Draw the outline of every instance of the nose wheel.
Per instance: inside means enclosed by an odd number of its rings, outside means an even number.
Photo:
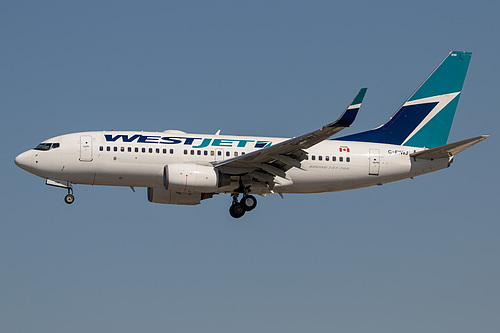
[[[73,193],[72,195],[73,191],[72,187],[68,187],[68,194],[65,196],[64,201],[68,204],[72,204],[75,200]]]
[[[73,194],[67,194],[64,199],[64,200],[67,204],[71,204],[73,203],[75,199]]]
[[[230,215],[234,218],[241,218],[245,213],[246,212],[253,210],[256,206],[257,205],[257,201],[255,197],[251,195],[245,194],[241,200],[242,201],[238,201],[238,198],[239,194],[235,193],[232,194],[233,200],[233,202],[229,209],[229,211]]]

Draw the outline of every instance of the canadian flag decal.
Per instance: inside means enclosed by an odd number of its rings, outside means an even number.
[[[339,149],[340,152],[350,152],[350,148],[346,146],[341,146]]]

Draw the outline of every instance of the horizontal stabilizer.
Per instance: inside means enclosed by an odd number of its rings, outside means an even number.
[[[443,158],[447,158],[455,155],[488,138],[490,135],[483,135],[477,137],[457,142],[434,148],[427,150],[422,151],[411,154],[410,156],[417,159],[427,159],[429,160]]]

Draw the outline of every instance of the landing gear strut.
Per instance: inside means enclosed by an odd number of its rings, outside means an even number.
[[[238,218],[242,217],[245,213],[245,212],[253,210],[256,206],[257,205],[257,201],[255,197],[251,195],[247,194],[244,194],[242,199],[239,202],[238,199],[239,194],[238,193],[234,193],[232,194],[233,202],[229,209],[230,215],[234,218]]]
[[[53,179],[46,179],[46,185],[48,185],[56,187],[63,188],[67,189],[68,193],[65,197],[64,200],[67,204],[72,204],[75,200],[73,193],[72,183],[68,181],[65,181]]]

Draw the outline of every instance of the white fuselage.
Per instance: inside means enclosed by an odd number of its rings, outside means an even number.
[[[51,143],[59,143],[59,148],[44,150],[32,149],[16,157],[16,163],[24,169],[43,178],[61,180],[77,184],[164,188],[164,166],[175,163],[191,163],[210,166],[214,163],[240,156],[286,140],[283,138],[190,134],[178,131],[152,132],[111,132],[86,132],[63,135],[44,141]],[[272,191],[282,193],[315,193],[347,190],[377,185],[412,177],[449,167],[452,158],[444,158],[433,160],[413,160],[410,154],[423,149],[410,147],[373,143],[331,140],[325,140],[307,150],[308,158],[301,162],[302,169],[292,168],[286,172],[286,178],[276,177],[276,183]],[[270,193],[269,187],[254,186],[252,192],[261,194]],[[231,192],[235,183],[221,188],[216,192],[220,193]]]

